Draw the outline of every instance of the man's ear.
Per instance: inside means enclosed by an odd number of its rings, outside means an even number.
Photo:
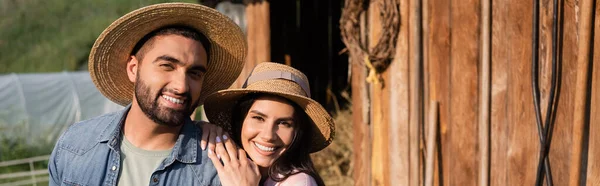
[[[139,65],[139,62],[137,58],[133,55],[131,55],[129,60],[127,64],[126,69],[128,76],[129,80],[133,83],[135,83],[137,74],[137,69]]]

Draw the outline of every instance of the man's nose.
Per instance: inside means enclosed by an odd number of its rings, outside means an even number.
[[[173,77],[171,84],[171,88],[178,94],[183,94],[189,91],[189,87],[188,83],[189,81],[187,76],[185,72],[178,72],[174,74]]]

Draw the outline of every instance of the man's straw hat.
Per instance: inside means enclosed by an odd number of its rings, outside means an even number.
[[[101,93],[114,102],[123,105],[130,104],[133,97],[134,85],[129,81],[126,71],[126,64],[136,43],[149,33],[160,28],[168,26],[186,26],[194,29],[206,36],[210,42],[209,60],[200,97],[200,103],[202,104],[207,95],[230,86],[239,75],[244,65],[247,48],[245,36],[239,27],[227,17],[213,9],[198,4],[180,3],[163,3],[144,7],[133,11],[123,16],[115,21],[101,33],[94,44],[89,57],[89,70],[92,80]]]
[[[335,133],[335,125],[332,118],[326,110],[317,102],[310,98],[310,92],[308,80],[303,73],[291,67],[281,64],[268,62],[264,62],[257,65],[252,72],[241,89],[232,89],[222,90],[208,96],[204,105],[207,117],[210,122],[220,126],[229,131],[232,131],[231,124],[233,108],[237,103],[239,99],[246,95],[253,93],[262,93],[279,96],[283,97],[294,102],[303,109],[310,119],[310,123],[313,128],[312,141],[310,152],[316,152],[328,146],[333,140]]]

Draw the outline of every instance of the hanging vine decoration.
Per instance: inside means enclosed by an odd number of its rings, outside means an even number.
[[[381,36],[374,47],[370,49],[367,44],[363,44],[360,40],[361,33],[360,28],[360,16],[368,10],[369,1],[361,0],[345,0],[340,21],[340,27],[343,40],[350,52],[358,56],[364,64],[369,70],[369,74],[367,81],[371,83],[380,83],[381,79],[380,74],[388,68],[395,54],[395,48],[400,26],[399,3],[394,0],[377,0],[372,3],[377,3],[380,10],[379,14],[382,26],[381,31]]]

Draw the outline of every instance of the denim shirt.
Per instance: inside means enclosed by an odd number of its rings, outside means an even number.
[[[107,114],[71,125],[62,135],[55,146],[49,161],[49,185],[117,185],[119,172],[122,164],[120,159],[121,131],[125,118],[131,106],[131,104],[121,111]],[[148,185],[220,185],[216,169],[208,157],[207,151],[203,151],[198,147],[201,134],[201,130],[188,119],[182,127],[178,138],[170,154],[152,174]]]

